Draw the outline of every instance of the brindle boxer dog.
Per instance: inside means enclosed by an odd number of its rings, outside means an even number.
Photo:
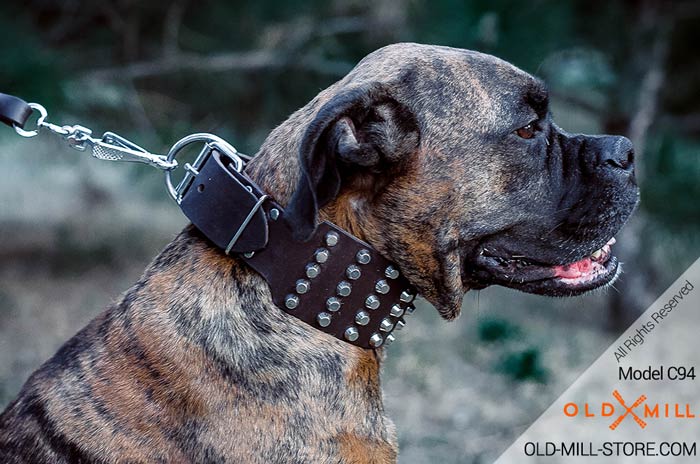
[[[329,87],[273,131],[246,172],[293,215],[289,222],[301,239],[309,235],[319,217],[331,221],[367,242],[393,261],[446,320],[458,316],[465,291],[497,284],[545,295],[576,295],[612,282],[620,268],[610,253],[611,239],[631,214],[638,200],[631,143],[623,137],[571,135],[551,122],[546,88],[540,81],[504,61],[481,53],[444,47],[401,44],[384,47],[365,58],[343,79]],[[189,226],[159,255],[134,287],[69,341],[27,381],[19,395],[0,417],[0,462],[74,462],[393,463],[398,455],[394,425],[384,414],[379,377],[382,350],[362,350],[306,325],[274,305],[266,282],[237,258],[227,257]],[[321,129],[322,138],[304,137]]]

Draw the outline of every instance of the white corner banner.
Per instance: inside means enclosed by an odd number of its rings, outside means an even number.
[[[497,460],[496,464],[527,463],[557,464],[562,463],[700,463],[696,441],[700,439],[700,258],[574,382]]]

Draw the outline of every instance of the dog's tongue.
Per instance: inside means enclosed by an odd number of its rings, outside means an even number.
[[[554,266],[555,276],[564,279],[584,279],[587,277],[591,277],[604,268],[604,263],[608,260],[611,250],[611,246],[617,241],[612,237],[603,248],[580,260],[566,265]]]

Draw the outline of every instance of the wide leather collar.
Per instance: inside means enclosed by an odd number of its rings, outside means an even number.
[[[393,332],[405,325],[403,316],[412,312],[416,291],[400,273],[397,267],[366,243],[329,222],[320,223],[312,237],[306,242],[295,241],[286,223],[284,209],[266,194],[242,172],[238,171],[232,158],[213,148],[202,152],[194,167],[188,165],[188,175],[178,187],[176,199],[184,213],[209,240],[228,254],[237,254],[269,283],[274,303],[283,311],[332,336],[362,348],[376,348],[390,344],[395,338]]]

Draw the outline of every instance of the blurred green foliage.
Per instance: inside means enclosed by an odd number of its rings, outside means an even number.
[[[540,352],[536,347],[530,347],[525,349],[509,353],[503,356],[498,369],[514,380],[519,381],[530,381],[545,382],[547,378],[547,372],[542,364]]]
[[[502,318],[488,316],[478,319],[477,334],[479,340],[490,345],[489,350],[493,351],[497,357],[494,362],[494,370],[504,375],[511,380],[518,382],[536,381],[542,383],[547,382],[547,369],[543,362],[540,349],[529,341],[527,336],[519,326],[508,320]]]
[[[506,319],[487,317],[479,320],[478,331],[478,336],[481,341],[488,342],[504,342],[520,334],[520,330]]]
[[[653,178],[648,178],[642,193],[642,201],[646,211],[661,219],[660,223],[671,230],[693,226],[698,227],[700,223],[700,209],[697,204],[700,197],[700,147],[697,142],[670,131],[659,136],[653,142],[652,148],[647,152],[646,165],[648,172],[654,174]]]
[[[288,2],[277,0],[245,1],[120,1],[32,0],[3,2],[0,11],[0,89],[44,104],[55,114],[72,114],[103,127],[115,128],[162,149],[189,130],[214,131],[236,143],[243,151],[254,152],[271,128],[352,67],[365,54],[385,44],[398,41],[419,41],[481,50],[499,56],[545,78],[553,91],[555,111],[563,113],[572,130],[594,130],[626,133],[640,105],[643,78],[660,35],[666,35],[668,51],[661,65],[664,83],[657,99],[646,146],[643,208],[661,220],[698,228],[697,188],[700,123],[700,89],[697,83],[700,61],[693,45],[700,39],[700,11],[695,2],[612,1],[593,7],[589,1],[435,0],[366,1],[350,0]],[[270,59],[257,64],[197,68],[190,66],[168,68],[167,62],[258,52]],[[134,77],[128,71],[133,63],[161,66],[163,70]]]

